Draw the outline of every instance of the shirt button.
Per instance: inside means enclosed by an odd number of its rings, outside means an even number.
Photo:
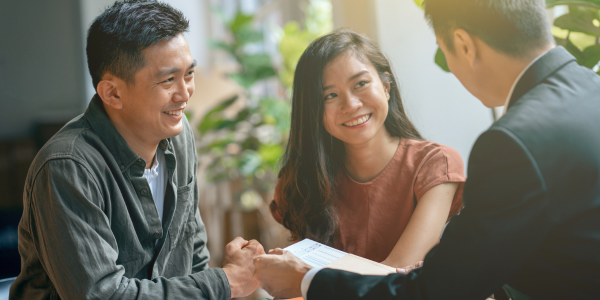
[[[122,163],[120,166],[120,170],[124,170],[125,167]]]
[[[162,236],[161,235],[159,231],[156,231],[153,235],[154,239],[158,239]]]
[[[141,191],[141,195],[145,195],[144,196],[148,194],[148,193],[147,189],[142,189]]]

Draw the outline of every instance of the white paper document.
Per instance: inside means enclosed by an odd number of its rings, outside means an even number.
[[[305,262],[313,267],[317,267],[322,268],[335,261],[347,255],[348,253],[341,251],[317,242],[309,239],[305,239],[288,247],[284,249],[290,252]]]
[[[351,254],[341,251],[309,239],[303,240],[284,249],[289,251],[306,263],[314,267],[324,268],[324,267],[352,272],[365,275],[386,275],[391,273],[395,273],[395,268]]]

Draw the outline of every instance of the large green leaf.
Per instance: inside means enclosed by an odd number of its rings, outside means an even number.
[[[585,49],[582,53],[582,58],[579,62],[581,65],[591,69],[597,65],[600,60],[600,45],[594,45]]]
[[[272,98],[265,98],[260,100],[261,112],[264,116],[264,123],[275,126],[277,130],[284,132],[290,129],[291,115],[291,108],[289,102],[284,101]]]
[[[206,133],[209,130],[217,128],[222,128],[223,123],[227,121],[223,119],[222,115],[222,111],[233,103],[238,98],[236,96],[226,101],[225,101],[214,108],[207,113],[198,127],[198,131],[202,134]]]
[[[595,36],[600,36],[600,28],[595,26],[593,21],[598,17],[598,13],[596,9],[595,18],[592,14],[584,12],[571,12],[560,17],[555,20],[554,25],[560,28],[574,32],[579,32]]]
[[[242,174],[247,176],[253,174],[256,170],[262,163],[262,159],[260,155],[256,151],[252,150],[244,150],[238,164],[238,167]]]
[[[251,15],[247,15],[243,13],[239,10],[238,12],[234,18],[228,25],[231,31],[235,34],[236,31],[245,26],[250,24],[253,20],[255,18]]]
[[[299,23],[292,21],[286,24],[283,29],[283,35],[279,44],[279,50],[283,59],[283,67],[280,73],[280,77],[284,85],[289,89],[292,87],[295,70],[298,62],[301,56],[308,46],[316,37],[307,30],[301,30]]]
[[[246,89],[250,88],[254,83],[256,81],[251,77],[244,75],[246,74],[240,73],[234,73],[236,74],[232,74],[229,76],[241,86]]]
[[[546,0],[546,6],[548,7],[552,7],[558,5],[573,5],[586,6],[595,8],[600,9],[600,0]]]
[[[446,72],[450,72],[445,56],[442,50],[438,47],[437,51],[435,55],[435,63]]]
[[[275,167],[278,161],[283,154],[284,152],[282,145],[278,144],[274,144],[272,145],[261,145],[259,149],[258,148],[258,153],[261,157],[263,161],[269,164],[273,167]]]
[[[578,61],[578,62],[582,60],[583,58],[583,54],[581,50],[573,44],[570,40],[558,38],[559,37],[554,37],[557,44],[558,45],[562,46],[572,54]]]
[[[251,26],[244,26],[233,32],[233,33],[235,37],[236,41],[239,46],[241,46],[252,43],[260,42],[264,40],[264,38],[263,33],[253,29]]]
[[[209,46],[216,49],[220,49],[225,51],[229,53],[230,54],[235,55],[235,50],[234,45],[231,45],[222,41],[212,40],[213,39],[209,40]]]
[[[248,89],[258,81],[271,77],[277,74],[276,73],[272,66],[264,66],[260,67],[254,68],[249,68],[246,72],[231,74],[230,77],[240,85],[246,89]]]
[[[271,59],[269,55],[265,54],[253,54],[251,55],[244,55],[240,56],[240,62],[242,66],[242,74],[239,75],[244,78],[242,86],[248,88],[257,81],[271,77],[277,75],[272,65]]]

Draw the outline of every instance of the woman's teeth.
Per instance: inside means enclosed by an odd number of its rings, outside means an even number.
[[[371,115],[371,114],[364,116],[356,120],[342,124],[345,126],[353,127],[354,126],[360,125],[364,123],[370,119]]]
[[[182,112],[182,110],[179,110],[175,111],[168,111],[164,112],[167,114],[174,115],[180,115]]]

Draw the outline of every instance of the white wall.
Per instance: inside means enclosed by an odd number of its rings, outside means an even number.
[[[80,40],[79,27],[78,0],[57,0],[51,1],[31,0],[29,1],[0,1],[0,139],[7,139],[27,137],[34,132],[34,125],[38,122],[65,122],[82,112],[79,101],[84,96],[82,54],[79,50]]]
[[[413,1],[405,0],[375,0],[375,11],[379,44],[384,53],[388,56],[398,81],[406,109],[411,119],[424,137],[429,140],[453,147],[462,155],[466,167],[470,151],[477,137],[492,124],[492,115],[491,110],[485,107],[463,87],[460,83],[452,74],[442,71],[434,62],[434,57],[437,47],[434,34],[425,21],[422,10],[415,5]]]

